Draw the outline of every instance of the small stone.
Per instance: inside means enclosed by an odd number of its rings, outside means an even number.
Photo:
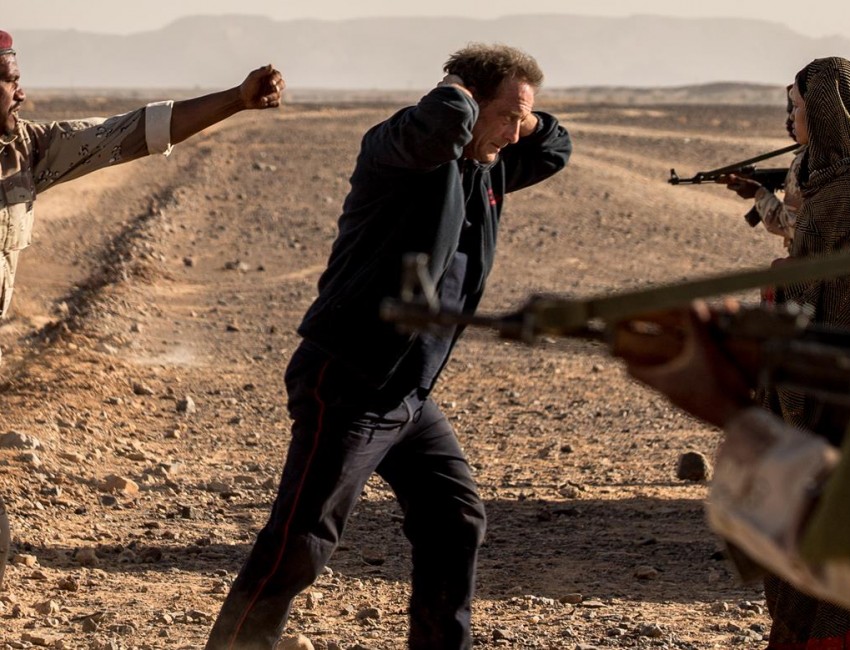
[[[93,567],[98,565],[99,561],[95,549],[90,547],[78,548],[74,555],[74,558],[77,563],[83,566]]]
[[[493,630],[492,637],[494,641],[508,641],[512,640],[512,636],[507,632],[498,628]]]
[[[196,412],[196,405],[194,401],[191,396],[186,396],[178,401],[176,407],[177,412],[186,414],[190,414]]]
[[[49,636],[42,633],[26,632],[21,635],[21,641],[40,647],[55,647],[55,643],[58,641],[58,637]]]
[[[49,616],[58,614],[60,610],[60,606],[59,603],[53,600],[50,600],[35,604],[33,607],[38,613]]]
[[[72,576],[68,576],[61,579],[57,584],[57,589],[64,591],[76,592],[80,590],[80,585],[79,580]]]
[[[19,456],[19,460],[24,464],[29,466],[35,468],[41,467],[43,464],[39,456],[34,452],[25,452]]]
[[[376,608],[372,607],[367,607],[359,610],[355,616],[355,619],[359,621],[370,620],[379,620],[382,618],[382,614],[380,610]]]
[[[98,630],[105,618],[105,612],[98,612],[82,619],[82,630],[88,633],[95,632]]]
[[[77,465],[81,465],[85,463],[85,458],[82,454],[74,452],[59,452],[59,457],[72,463]]]
[[[641,580],[653,580],[659,577],[659,571],[653,567],[649,566],[638,566],[633,573],[635,577]]]
[[[37,565],[38,561],[36,555],[26,554],[18,554],[13,556],[11,562],[14,565],[24,566],[29,567],[33,567]]]
[[[604,603],[598,600],[586,600],[581,603],[582,607],[586,608],[597,609],[605,608],[606,606]]]
[[[274,645],[274,650],[314,650],[314,644],[306,637],[300,634],[294,637],[288,637],[280,640]]]
[[[0,436],[0,448],[11,449],[28,449],[33,450],[42,448],[41,442],[33,436],[16,431],[10,431]]]
[[[710,477],[711,469],[710,464],[706,457],[701,453],[697,452],[686,452],[680,456],[677,471],[677,479],[697,482],[706,480]]]
[[[145,396],[152,396],[155,394],[153,390],[146,385],[139,383],[134,383],[132,388],[134,395]]]
[[[639,636],[650,638],[661,638],[664,634],[663,630],[656,624],[645,624],[640,626],[639,631]]]
[[[98,486],[100,490],[110,493],[119,493],[128,496],[136,496],[139,492],[139,486],[131,479],[114,475],[108,475]]]
[[[575,592],[566,594],[558,599],[560,603],[565,604],[573,604],[573,605],[581,603],[583,600],[582,594]]]

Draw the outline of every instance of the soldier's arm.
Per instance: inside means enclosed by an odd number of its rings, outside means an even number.
[[[187,100],[174,102],[172,110],[170,137],[172,144],[177,144],[205,129],[243,110],[274,108],[280,105],[282,91],[285,85],[280,73],[271,64],[252,71],[240,85],[230,89]]]

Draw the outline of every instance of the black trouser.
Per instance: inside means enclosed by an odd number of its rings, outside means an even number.
[[[380,393],[367,389],[340,364],[302,346],[292,358],[286,376],[292,427],[292,438],[274,506],[269,519],[235,581],[211,632],[206,650],[269,650],[282,632],[293,598],[315,580],[336,548],[346,522],[371,474],[376,471],[393,489],[404,511],[404,532],[411,543],[413,563],[409,643],[410,649],[447,650],[471,648],[470,617],[477,553],[484,534],[485,516],[469,467],[451,427],[433,400],[412,394],[388,402]]]

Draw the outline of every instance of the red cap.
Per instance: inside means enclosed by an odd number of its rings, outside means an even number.
[[[14,48],[12,50],[13,42],[12,38],[10,34],[4,31],[0,30],[0,55],[11,54],[15,54]]]

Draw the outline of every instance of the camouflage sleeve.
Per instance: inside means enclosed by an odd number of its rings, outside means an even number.
[[[805,150],[803,149],[796,154],[790,165],[785,180],[784,195],[781,201],[773,192],[763,188],[759,189],[755,197],[755,206],[767,230],[772,233],[784,236],[788,239],[793,239],[797,215],[802,203],[802,194],[798,181],[799,172]]]
[[[32,122],[28,124],[29,136],[32,140],[33,162],[33,176],[36,192],[43,191],[53,185],[75,179],[102,168],[131,161],[152,153],[170,153],[170,136],[171,102],[150,105],[132,112],[108,118],[94,118],[46,123]]]
[[[796,217],[796,213],[790,210],[786,203],[769,190],[762,187],[757,192],[755,198],[755,207],[766,229],[771,233],[784,236],[793,239],[794,224]]]

